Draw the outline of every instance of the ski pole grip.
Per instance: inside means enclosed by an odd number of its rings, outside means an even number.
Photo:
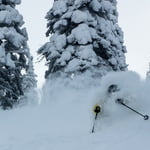
[[[93,111],[94,113],[99,114],[97,113],[101,112],[101,106],[99,105],[95,105]]]
[[[123,99],[118,98],[116,101],[118,104],[123,104]]]

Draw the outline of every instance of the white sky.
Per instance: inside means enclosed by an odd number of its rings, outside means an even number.
[[[124,38],[128,53],[126,54],[127,64],[129,64],[129,70],[132,70],[137,72],[143,77],[145,77],[146,72],[148,69],[148,64],[150,60],[150,37],[149,39],[150,33],[150,21],[149,17],[150,13],[150,0],[118,0],[119,23],[119,25],[122,29],[124,33]],[[44,18],[47,12],[51,7],[53,2],[53,0],[22,0],[22,3],[18,8],[23,16],[25,22],[25,26],[27,29],[29,37],[29,41],[28,44],[33,55],[35,57],[34,60],[36,62],[37,57],[36,53],[37,49],[43,45],[43,44],[49,40],[45,38],[46,26],[47,21]],[[36,73],[38,76],[39,86],[41,86],[44,80],[44,75],[45,71],[44,62],[42,63],[35,63],[35,69]]]

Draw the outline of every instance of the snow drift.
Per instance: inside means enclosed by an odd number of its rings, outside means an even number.
[[[97,86],[91,85],[84,88],[79,86],[75,89],[73,85],[66,85],[66,82],[62,81],[48,81],[43,88],[44,92],[42,96],[42,100],[40,105],[23,107],[9,111],[1,111],[0,116],[1,120],[0,129],[0,149],[5,150],[34,150],[32,149],[41,150],[47,150],[51,149],[56,150],[63,149],[70,150],[68,149],[74,150],[78,149],[81,150],[85,149],[90,150],[92,149],[97,150],[101,149],[104,150],[130,150],[134,149],[139,150],[144,147],[148,150],[149,146],[148,141],[150,137],[149,133],[146,131],[150,131],[150,120],[145,121],[139,116],[115,103],[117,97],[126,99],[128,104],[141,112],[150,114],[149,106],[150,104],[149,98],[150,82],[142,80],[136,72],[121,72],[117,73],[111,73],[102,78],[101,82],[97,82]],[[91,134],[92,124],[93,126],[94,115],[92,111],[93,107],[97,103],[102,105],[103,110],[96,123],[95,134]],[[108,85],[116,83],[121,90],[111,95],[107,94]],[[78,84],[82,81],[75,79]]]

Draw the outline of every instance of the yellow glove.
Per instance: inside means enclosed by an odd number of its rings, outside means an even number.
[[[101,106],[97,104],[96,104],[93,109],[94,114],[95,113],[98,113],[102,111]]]

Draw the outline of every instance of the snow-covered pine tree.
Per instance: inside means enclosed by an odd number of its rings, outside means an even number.
[[[36,74],[34,73],[33,58],[32,56],[29,57],[28,66],[26,70],[26,74],[23,75],[22,87],[24,92],[24,95],[20,97],[21,104],[19,105],[33,104],[37,104],[38,102],[38,97],[37,88],[36,90],[37,85]]]
[[[47,36],[50,36],[50,41],[43,45],[37,52],[42,55],[46,58],[47,62],[48,68],[45,75],[46,78],[50,75],[57,73],[62,72],[68,75],[72,74],[81,73],[87,71],[91,71],[93,75],[97,75],[100,77],[105,74],[109,71],[122,71],[126,70],[127,66],[125,62],[125,55],[126,49],[123,43],[123,33],[118,25],[118,15],[116,7],[116,0],[54,0],[53,6],[47,14],[46,18],[48,21],[47,28],[48,26]]]
[[[34,73],[33,58],[31,55],[28,62],[28,66],[26,70],[28,70],[25,72],[27,73],[23,75],[23,83],[22,81],[23,90],[24,92],[28,92],[33,88],[37,87],[37,85],[36,74]]]
[[[23,78],[23,74],[26,74],[26,71],[29,65],[29,55],[30,57],[29,49],[27,45],[28,36],[27,35],[26,29],[21,26],[24,24],[23,18],[15,8],[16,4],[20,4],[22,0],[0,0],[0,106],[4,109],[6,109],[10,107],[13,107],[13,105],[19,102],[19,97],[23,95],[24,95],[23,86],[22,87]]]
[[[149,64],[149,69],[146,74],[146,79],[150,81],[150,62]]]

